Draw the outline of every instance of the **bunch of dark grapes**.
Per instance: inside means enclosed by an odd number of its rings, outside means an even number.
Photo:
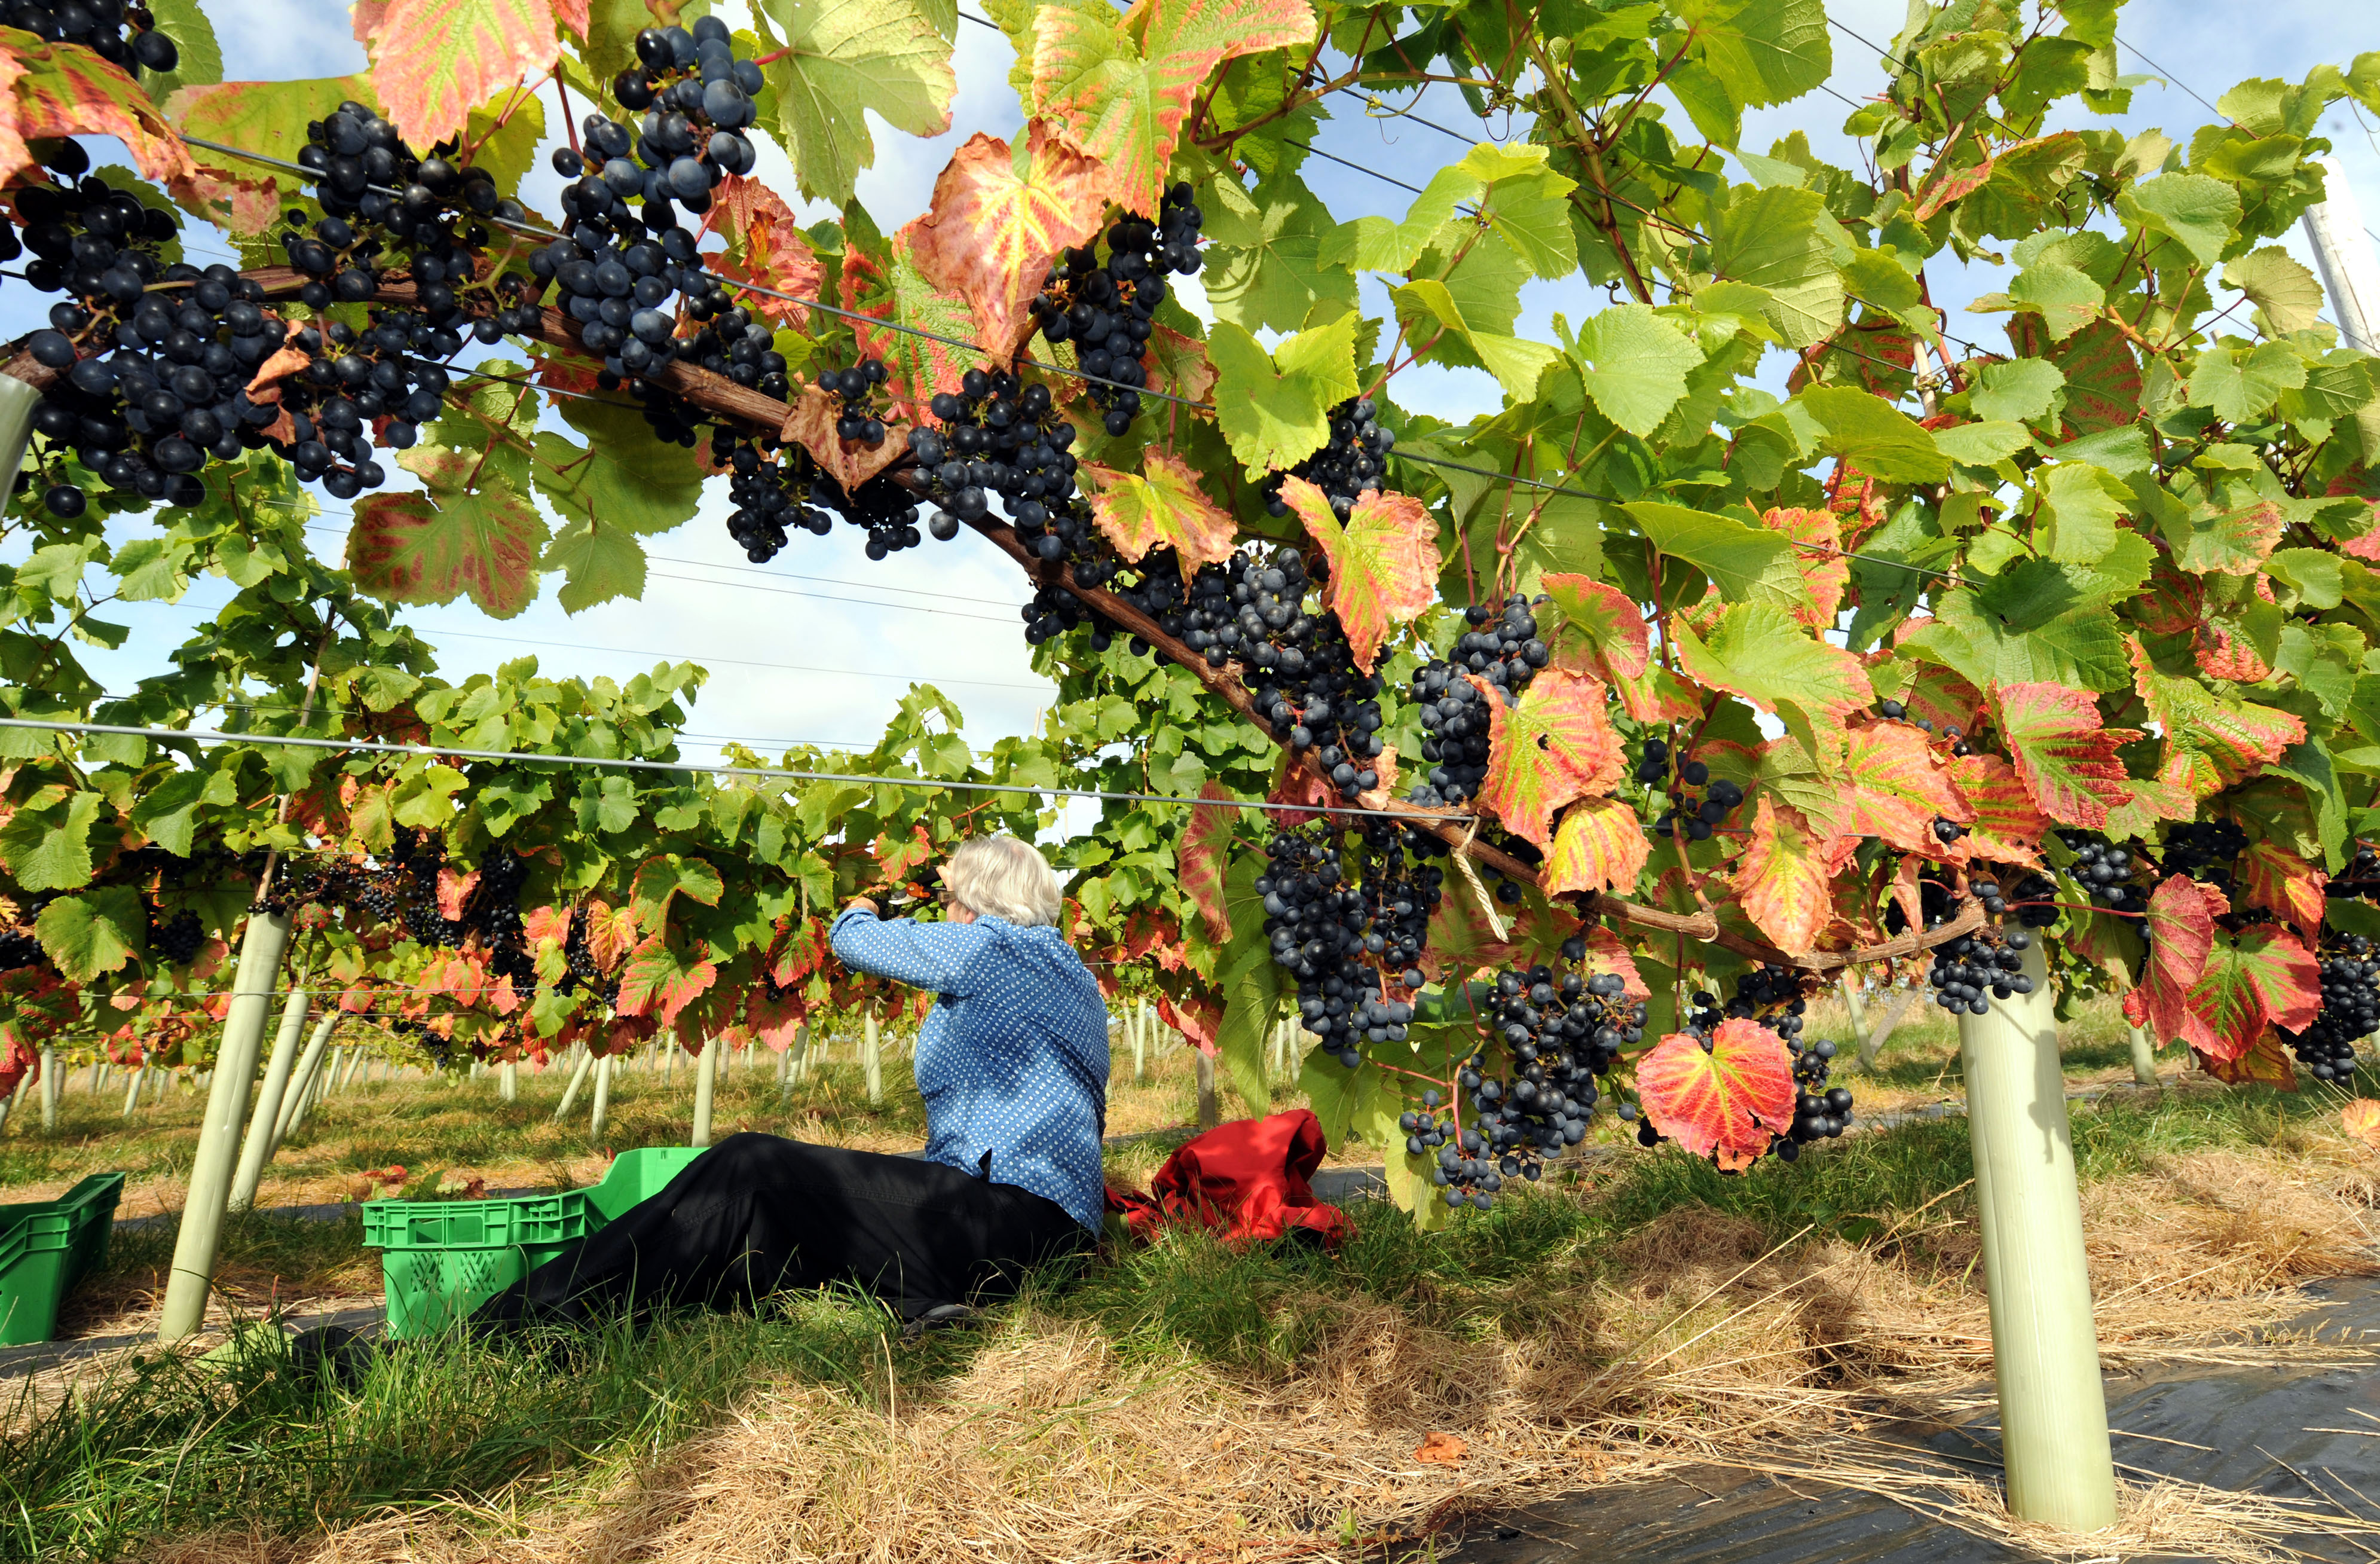
[[[1380,785],[1373,763],[1384,751],[1379,678],[1358,670],[1342,627],[1334,612],[1306,613],[1305,596],[1321,582],[1309,575],[1303,554],[1282,546],[1267,557],[1250,557],[1230,584],[1236,637],[1230,649],[1252,694],[1255,712],[1279,740],[1301,756],[1311,751],[1324,777],[1348,801]]]
[[[1789,1133],[1771,1147],[1779,1158],[1789,1162],[1798,1158],[1801,1146],[1817,1139],[1839,1137],[1852,1122],[1853,1095],[1847,1087],[1828,1085],[1830,1065],[1838,1051],[1835,1043],[1822,1039],[1807,1044],[1788,1037],[1786,1045],[1792,1060],[1792,1073],[1796,1088],[1795,1118]]]
[[[0,972],[6,972],[40,964],[47,959],[37,936],[30,926],[0,928]]]
[[[2183,874],[2229,893],[2232,887],[2234,861],[2251,846],[2245,831],[2233,820],[2217,820],[2209,822],[2178,824],[2168,828],[2164,845],[2162,867],[2165,873]],[[2080,834],[2061,832],[2060,837],[2081,856],[2083,846],[2075,839]]]
[[[1459,804],[1475,794],[1486,776],[1490,719],[1488,699],[1466,675],[1485,678],[1509,706],[1549,659],[1529,599],[1518,593],[1507,598],[1500,617],[1487,606],[1473,605],[1464,610],[1465,628],[1446,659],[1432,659],[1415,669],[1411,689],[1424,733],[1420,759],[1432,768],[1408,793],[1408,801],[1431,808]]]
[[[1186,182],[1173,186],[1161,199],[1157,223],[1128,215],[1109,228],[1109,259],[1102,264],[1092,247],[1070,249],[1050,271],[1032,306],[1042,336],[1053,344],[1072,341],[1092,401],[1103,410],[1103,426],[1111,437],[1124,434],[1139,411],[1147,375],[1142,360],[1153,326],[1153,312],[1167,295],[1166,274],[1195,275],[1202,262],[1196,245],[1203,216]]]
[[[730,469],[729,495],[735,506],[725,521],[728,533],[754,564],[767,563],[785,546],[790,530],[800,529],[823,537],[832,532],[832,518],[811,502],[818,485],[825,481],[806,451],[797,446],[782,445],[772,436],[764,435],[747,440],[723,430],[711,445],[712,458]]]
[[[1336,833],[1278,832],[1268,845],[1268,868],[1255,882],[1267,913],[1265,927],[1275,962],[1296,977],[1301,1024],[1346,1068],[1359,1065],[1364,1043],[1404,1042],[1413,1012],[1409,1003],[1385,996],[1380,970],[1366,964],[1370,929],[1365,893],[1347,873]],[[1400,986],[1415,986],[1413,971],[1400,981]]]
[[[281,343],[281,324],[262,313],[262,288],[226,266],[164,265],[158,250],[179,232],[176,219],[85,173],[89,159],[77,143],[62,140],[50,154],[54,183],[22,186],[14,198],[26,245],[36,256],[24,275],[39,289],[69,295],[49,308],[49,328],[32,333],[25,345],[37,361],[57,373],[33,419],[42,454],[69,448],[113,490],[180,506],[198,504],[205,493],[195,474],[212,455],[230,459],[262,441],[255,430],[273,416],[244,396],[256,369]],[[84,512],[86,495],[74,483],[53,483],[43,496],[52,514],[69,519]]]
[[[1366,927],[1365,952],[1387,970],[1401,972],[1406,989],[1418,989],[1425,982],[1418,964],[1427,943],[1428,924],[1442,899],[1445,870],[1433,861],[1450,855],[1449,845],[1417,826],[1402,825],[1381,815],[1365,818],[1361,826],[1368,853],[1362,884]]]
[[[1075,489],[1075,425],[1056,414],[1047,385],[1023,384],[1012,373],[974,368],[963,374],[959,391],[935,394],[929,408],[942,428],[914,428],[908,437],[909,448],[931,496],[941,508],[929,524],[934,536],[945,542],[955,536],[960,524],[987,518],[993,495],[999,495],[1017,539],[1037,557],[1048,563],[1070,562],[1075,580],[1086,588],[1104,586],[1115,576],[1119,563],[1096,529]]]
[[[384,418],[383,440],[393,448],[409,448],[419,438],[419,425],[437,416],[452,381],[446,369],[427,355],[455,351],[461,344],[445,345],[452,334],[409,311],[373,311],[361,333],[342,321],[301,326],[286,341],[309,354],[312,361],[283,381],[280,409],[290,418],[285,436],[270,439],[271,447],[289,460],[301,480],[321,482],[332,496],[345,499],[385,483],[387,470],[374,458],[372,426]]]
[[[730,28],[716,17],[705,17],[690,26],[645,29],[634,40],[639,64],[625,68],[613,82],[614,98],[625,108],[644,115],[636,151],[644,166],[635,189],[620,189],[622,195],[641,195],[648,202],[673,200],[698,215],[710,208],[711,192],[725,176],[749,174],[756,164],[755,148],[743,131],[758,116],[753,98],[764,89],[759,64],[735,56]],[[613,170],[607,162],[601,172],[609,180]]]
[[[584,908],[573,908],[564,947],[565,972],[555,984],[556,993],[565,996],[582,988],[608,1004],[615,1003],[619,986],[617,978],[608,978],[594,955],[588,937],[589,920]],[[769,964],[764,964],[763,976],[772,995],[783,992],[775,986]]]
[[[2313,1021],[2301,1033],[2280,1032],[2300,1065],[2316,1080],[2328,1081],[2350,1080],[2355,1067],[2355,1043],[2380,1029],[2380,960],[2375,960],[2370,942],[2360,936],[2347,935],[2320,961],[2321,1007]]]
[[[2058,836],[2077,860],[2068,873],[2083,886],[2093,903],[2120,913],[2138,914],[2145,911],[2146,898],[2132,877],[2143,864],[2127,849],[2082,831],[2062,829]],[[2208,877],[2218,875],[2228,884],[2228,869],[2214,871]],[[2177,826],[2177,833],[2193,828]],[[2209,866],[2202,861],[2197,867],[2204,869]]]
[[[147,6],[116,0],[58,0],[53,4],[22,0],[6,9],[5,24],[34,33],[47,42],[81,44],[128,73],[137,68],[163,74],[176,69],[179,51],[173,39],[158,29],[157,20]]]
[[[1645,1004],[1628,998],[1621,977],[1576,970],[1586,953],[1584,939],[1574,936],[1561,948],[1565,971],[1547,965],[1500,971],[1486,1020],[1509,1063],[1505,1075],[1491,1074],[1484,1053],[1466,1061],[1456,1081],[1472,1098],[1473,1119],[1455,1145],[1440,1148],[1432,1178],[1449,1206],[1488,1209],[1506,1178],[1539,1179],[1546,1162],[1584,1141],[1601,1094],[1595,1078],[1610,1074],[1627,1047],[1643,1040],[1647,1017]]]
[[[1289,473],[1311,482],[1326,495],[1336,517],[1344,522],[1360,495],[1378,489],[1385,475],[1385,455],[1394,445],[1393,432],[1378,423],[1376,404],[1368,396],[1347,399],[1330,411],[1330,439],[1325,447],[1297,463]],[[1277,518],[1288,515],[1290,507],[1280,495],[1281,474],[1269,479],[1263,491],[1269,512]]]
[[[886,433],[879,393],[888,376],[881,360],[865,360],[848,369],[825,372],[820,378],[820,385],[839,401],[837,434],[841,440],[872,446],[880,446]]]
[[[1939,1006],[1952,1014],[1987,1015],[1990,999],[2032,993],[2033,980],[2022,971],[2022,953],[2029,946],[2033,935],[2022,929],[2007,931],[1986,926],[1935,947],[1926,978]]]
[[[2325,885],[2325,896],[2341,898],[2380,899],[2380,851],[2365,841],[2354,841],[2351,859],[2340,874],[2329,878]]]
[[[405,144],[394,124],[365,104],[348,100],[322,121],[310,122],[297,161],[316,178],[316,195],[324,215],[310,222],[301,209],[289,210],[281,241],[293,267],[309,277],[298,297],[317,312],[336,302],[358,303],[373,296],[385,272],[406,266],[417,287],[419,311],[455,341],[440,356],[455,352],[465,333],[492,344],[508,332],[533,329],[540,313],[517,273],[499,278],[482,276],[490,222],[517,226],[528,215],[518,203],[500,194],[493,174],[483,166],[457,163],[458,144],[448,141],[425,158]]]
[[[1673,755],[1667,741],[1657,738],[1645,740],[1635,776],[1639,784],[1660,790],[1670,801],[1652,828],[1657,836],[1674,837],[1682,826],[1690,840],[1706,840],[1742,803],[1744,795],[1740,786],[1728,777],[1713,777],[1706,762]]]
[[[1241,584],[1255,555],[1245,551],[1233,555],[1226,563],[1203,565],[1185,581],[1173,550],[1159,546],[1142,556],[1136,580],[1118,585],[1118,596],[1202,657],[1208,666],[1220,668],[1234,657],[1240,640],[1239,615],[1233,589]]]
[[[204,947],[206,938],[203,923],[195,912],[187,909],[162,918],[156,909],[149,910],[148,947],[152,954],[168,965],[182,966],[195,959]]]
[[[464,922],[490,954],[488,969],[492,977],[512,979],[518,992],[533,988],[537,982],[534,957],[528,947],[520,903],[529,860],[500,848],[491,849],[479,865],[479,880],[465,909]]]
[[[2004,917],[2013,909],[2018,922],[2027,928],[2047,928],[2058,922],[2062,910],[2055,904],[2058,890],[2055,882],[2043,874],[2028,873],[2011,886],[2004,887],[1995,879],[1980,877],[1973,881],[1971,887],[1992,917]]]

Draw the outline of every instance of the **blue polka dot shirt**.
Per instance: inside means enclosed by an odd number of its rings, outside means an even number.
[[[936,993],[939,997],[918,1037],[913,1067],[929,1122],[926,1158],[977,1174],[990,1154],[989,1178],[1051,1199],[1095,1234],[1104,1219],[1104,1186],[1100,1154],[1110,1064],[1107,1013],[1095,978],[1055,927],[1019,927],[990,916],[967,924],[880,919],[863,908],[839,915],[830,931],[833,953],[851,968]]]

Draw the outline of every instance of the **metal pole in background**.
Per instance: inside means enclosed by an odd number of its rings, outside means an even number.
[[[2325,174],[2325,201],[2305,209],[2301,223],[2313,254],[2345,346],[2370,353],[2380,348],[2380,264],[2375,264],[2358,204],[2342,164],[2335,157],[2314,159]]]

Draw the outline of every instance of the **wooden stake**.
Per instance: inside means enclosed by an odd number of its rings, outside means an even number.
[[[864,1032],[862,1061],[868,1102],[872,1106],[881,1105],[882,1097],[880,1046],[878,1018],[875,1004],[871,999],[863,1011]]]

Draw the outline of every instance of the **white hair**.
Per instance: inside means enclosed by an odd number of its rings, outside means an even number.
[[[994,917],[1021,927],[1054,925],[1059,922],[1062,904],[1060,882],[1038,849],[1011,835],[971,837],[953,851],[942,869],[942,881],[953,900],[980,916]]]

